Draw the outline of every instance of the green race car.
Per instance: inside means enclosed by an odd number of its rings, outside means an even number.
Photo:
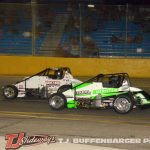
[[[49,98],[49,104],[52,109],[58,110],[62,109],[66,107],[67,108],[112,108],[117,112],[123,114],[130,112],[134,107],[139,106],[150,105],[150,95],[141,89],[135,87],[131,87],[131,85],[129,77],[127,73],[118,73],[114,74],[100,74],[92,78],[87,81],[72,87],[63,86],[58,89],[57,93],[52,94]]]

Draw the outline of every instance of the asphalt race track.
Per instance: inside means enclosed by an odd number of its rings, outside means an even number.
[[[116,148],[143,150],[147,150],[150,149],[150,106],[142,109],[134,109],[131,113],[124,115],[118,114],[110,109],[106,110],[102,109],[98,110],[98,109],[93,110],[83,109],[78,110],[74,109],[70,110],[66,109],[61,111],[55,111],[50,109],[46,100],[20,99],[8,101],[3,98],[2,93],[0,93],[0,136],[4,136],[7,134],[14,133],[25,132],[29,135],[38,134],[46,134],[53,135],[57,137],[67,139],[67,138],[72,139],[75,137],[86,138],[126,138],[141,139],[141,140],[145,139],[148,141],[144,143],[143,142],[139,143],[128,144],[126,143],[114,144],[109,143],[105,144],[92,143],[99,146],[113,147]],[[143,89],[150,93],[150,79],[132,79],[133,86],[135,86]],[[18,81],[21,77],[0,77],[0,86],[1,86]],[[82,79],[85,80],[85,78]]]

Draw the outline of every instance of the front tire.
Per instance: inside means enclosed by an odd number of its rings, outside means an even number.
[[[66,98],[63,94],[59,93],[56,93],[52,94],[49,98],[49,105],[52,109],[56,110],[60,110],[65,108],[66,104]]]
[[[15,99],[16,98],[18,94],[18,90],[16,86],[12,85],[8,85],[6,86],[5,86],[3,90],[3,94],[6,99]]]
[[[122,114],[126,114],[130,112],[133,108],[133,102],[131,98],[129,96],[125,95],[120,95],[122,96],[119,96],[114,100],[113,105],[114,110],[118,113]]]

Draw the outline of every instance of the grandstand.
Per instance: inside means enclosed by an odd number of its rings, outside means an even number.
[[[36,4],[36,10],[33,15],[31,4],[0,4],[0,12],[1,10],[0,19],[1,20],[0,27],[0,54],[5,55],[44,55],[48,56],[77,57],[115,57],[119,56],[126,57],[150,57],[150,31],[148,30],[149,20],[150,11],[148,6],[129,6],[131,7],[123,6],[116,6],[98,5],[94,8],[90,9],[86,5],[82,4],[80,8],[76,5],[66,5],[62,4],[58,5],[54,4]],[[140,14],[146,15],[142,18],[140,18]],[[33,16],[35,17],[33,21]]]

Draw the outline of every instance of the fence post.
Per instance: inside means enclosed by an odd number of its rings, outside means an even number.
[[[36,38],[36,4],[37,4],[36,0],[31,0],[31,9],[32,15],[31,13],[32,17],[32,55],[35,55],[36,54],[35,50],[36,52],[35,46],[36,42],[35,44]]]
[[[80,37],[80,57],[82,57],[82,17],[81,8],[81,4],[79,2],[79,6],[80,16],[80,35],[79,33]]]
[[[126,35],[124,36],[126,36],[125,39],[125,50],[126,48],[125,52],[125,56],[127,56],[127,47],[128,33],[128,2],[126,5],[126,24],[125,28],[126,32],[125,30]]]

